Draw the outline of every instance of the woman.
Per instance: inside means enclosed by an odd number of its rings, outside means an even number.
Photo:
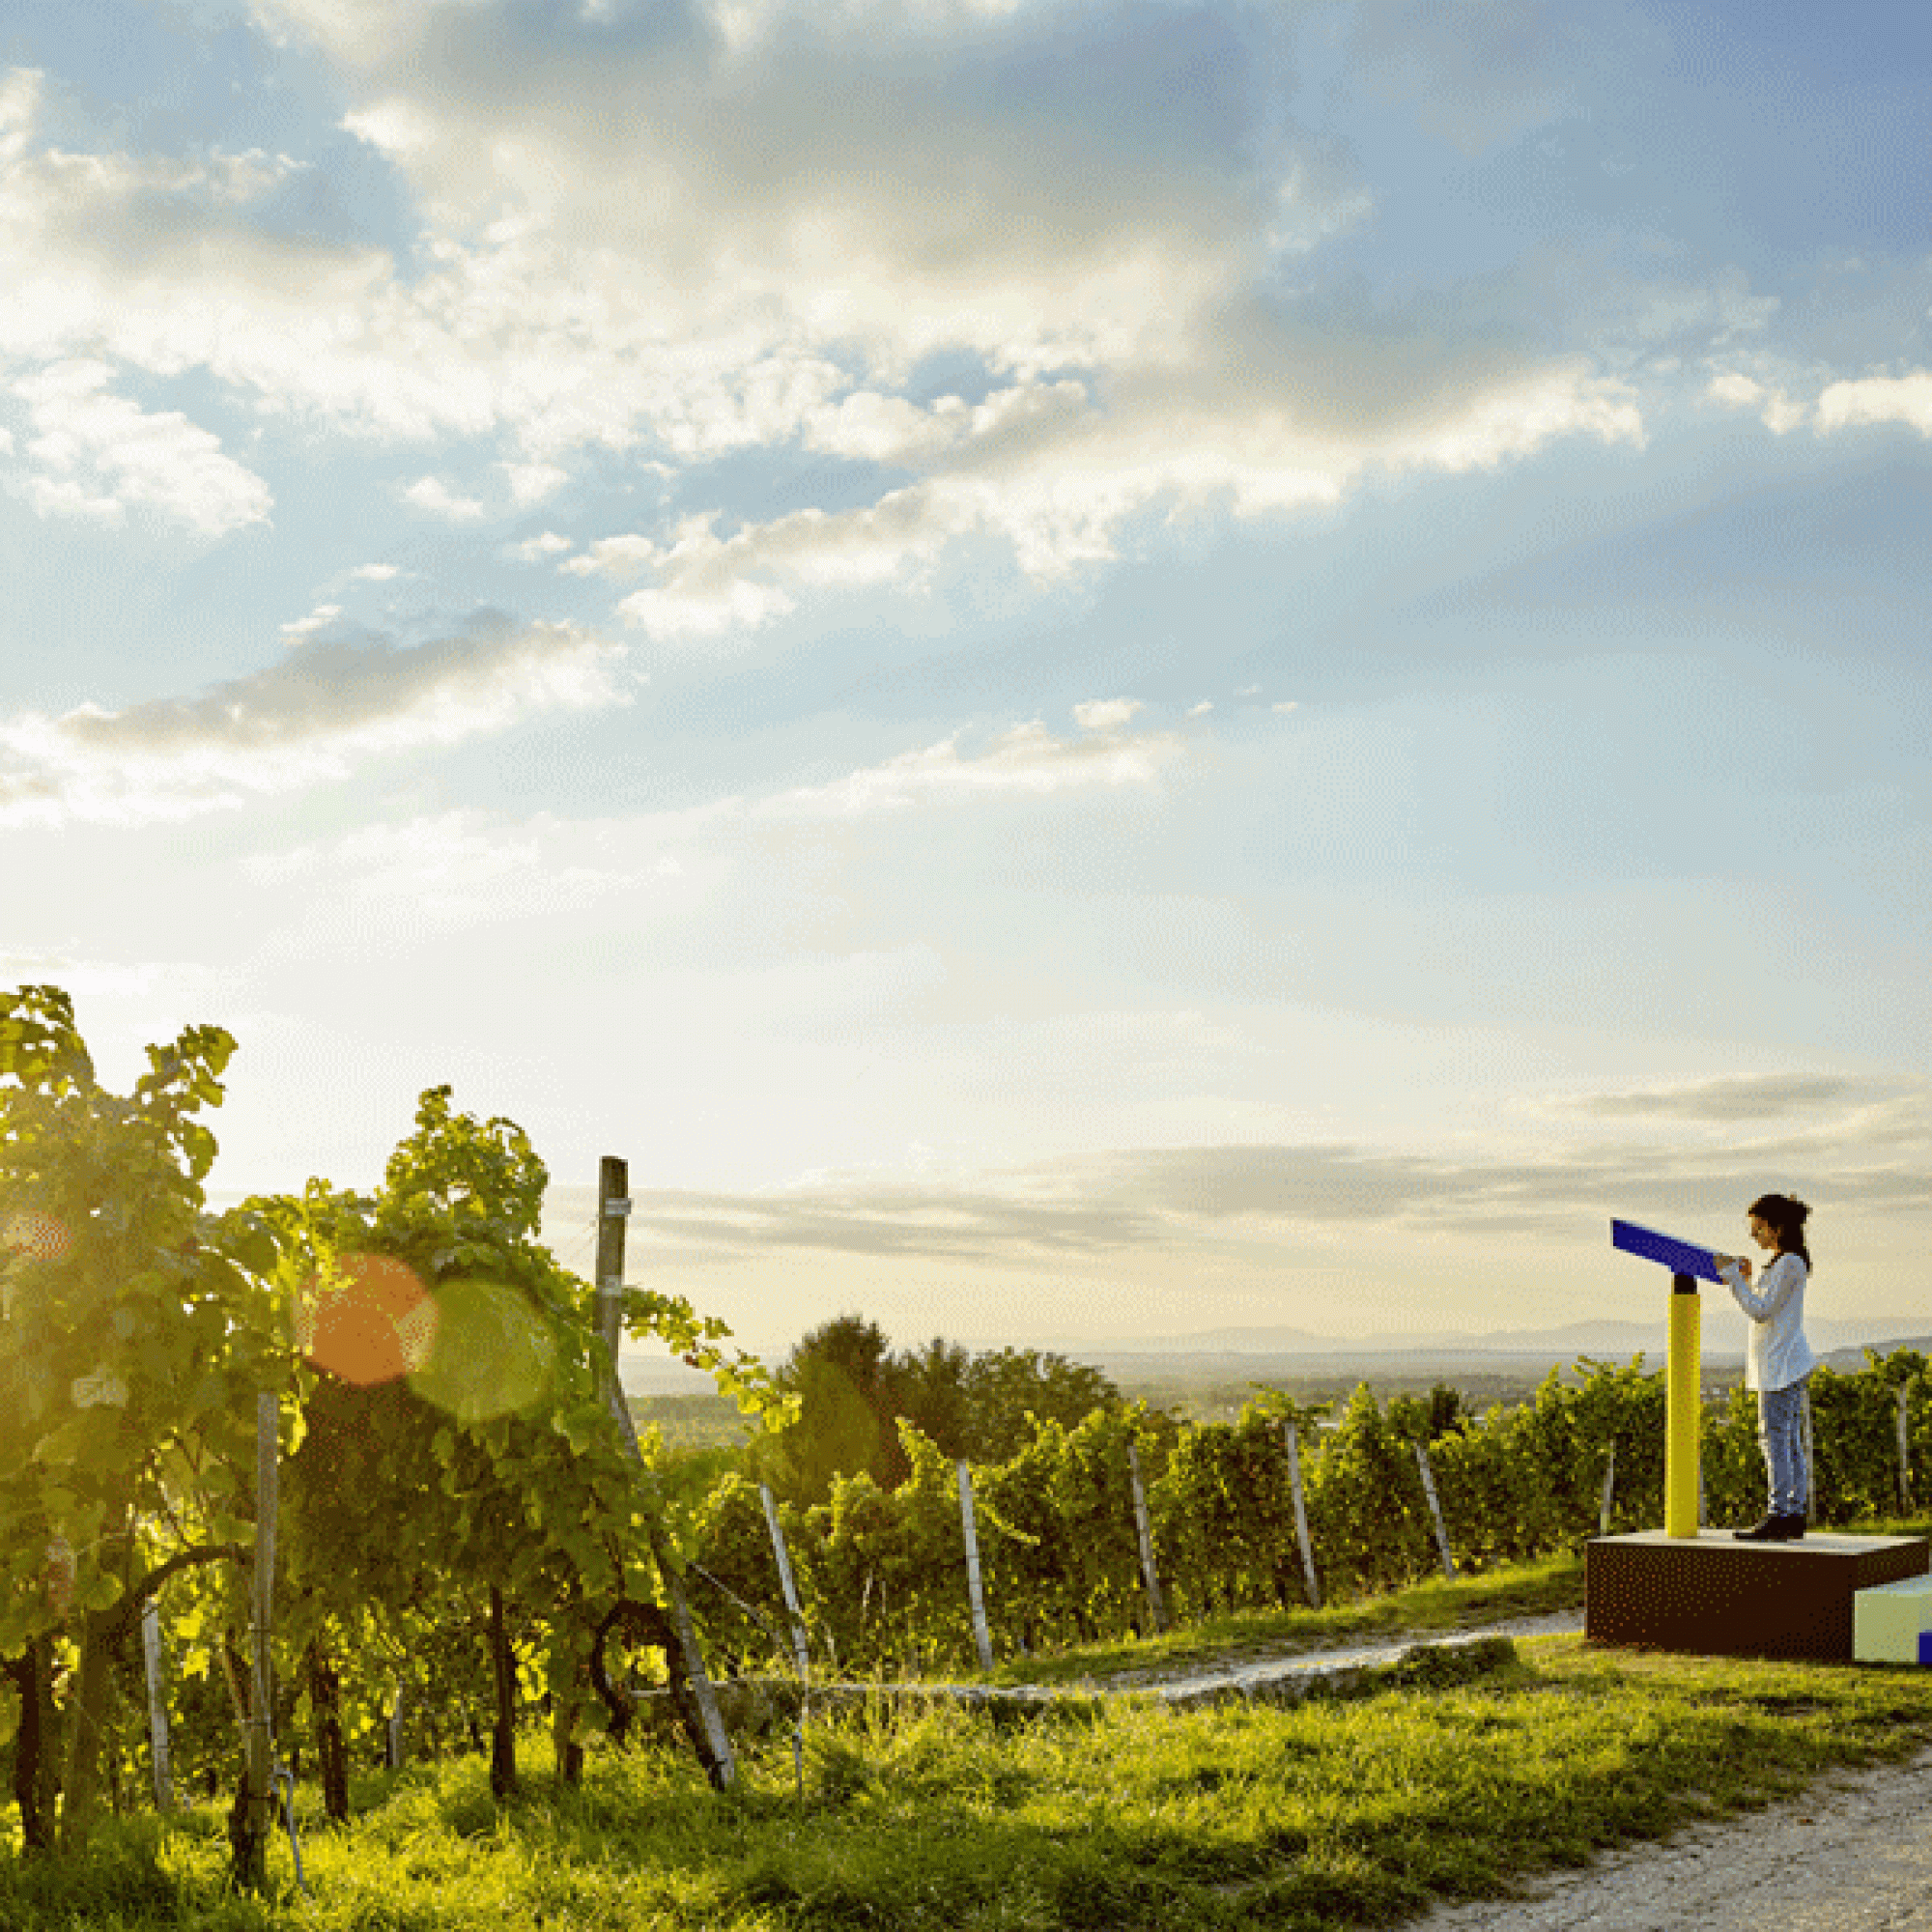
[[[1803,1334],[1803,1309],[1810,1261],[1803,1233],[1810,1208],[1794,1198],[1770,1193],[1753,1203],[1748,1212],[1750,1233],[1760,1248],[1776,1250],[1754,1295],[1747,1287],[1753,1264],[1724,1255],[1712,1256],[1718,1271],[1749,1320],[1746,1386],[1759,1393],[1760,1443],[1766,1460],[1770,1493],[1767,1516],[1753,1527],[1733,1532],[1737,1540],[1794,1541],[1804,1538],[1810,1481],[1802,1437],[1804,1381],[1818,1364]]]

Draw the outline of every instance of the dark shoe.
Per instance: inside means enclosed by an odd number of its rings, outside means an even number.
[[[1778,1540],[1797,1542],[1804,1539],[1806,1528],[1806,1519],[1803,1514],[1782,1516],[1775,1520],[1779,1523]]]
[[[1787,1520],[1776,1515],[1768,1515],[1757,1523],[1748,1529],[1740,1529],[1733,1532],[1735,1540],[1763,1541],[1774,1541],[1786,1540],[1786,1533],[1783,1526]]]

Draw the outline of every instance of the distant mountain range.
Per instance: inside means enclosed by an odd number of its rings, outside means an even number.
[[[1620,1362],[1638,1352],[1659,1361],[1668,1349],[1667,1322],[1597,1320],[1546,1328],[1472,1331],[1438,1329],[1337,1339],[1290,1326],[1211,1329],[1153,1338],[1069,1341],[1044,1347],[1076,1360],[1306,1358],[1313,1364],[1376,1356],[1445,1358],[1534,1357],[1567,1361],[1580,1355]],[[1807,1318],[1804,1333],[1821,1357],[1849,1351],[1861,1365],[1862,1347],[1913,1346],[1932,1350],[1932,1317],[1904,1317],[1848,1320]],[[1747,1321],[1736,1307],[1718,1308],[1706,1300],[1700,1315],[1700,1353],[1713,1358],[1745,1356]]]
[[[1349,1338],[1325,1336],[1293,1326],[1225,1327],[1159,1337],[1065,1339],[1018,1344],[1106,1370],[1144,1374],[1165,1363],[1196,1375],[1222,1363],[1232,1372],[1266,1366],[1285,1374],[1293,1366],[1314,1374],[1359,1363],[1468,1369],[1490,1362],[1519,1368],[1532,1362],[1568,1364],[1581,1355],[1621,1365],[1641,1351],[1649,1369],[1662,1366],[1669,1347],[1666,1322],[1597,1320],[1546,1328],[1469,1331],[1441,1329]],[[1816,1352],[1841,1371],[1861,1369],[1865,1345],[1885,1349],[1907,1345],[1932,1355],[1932,1316],[1856,1319],[1806,1319],[1805,1335]],[[670,1358],[627,1354],[623,1367],[625,1386],[638,1395],[702,1393],[715,1387],[710,1378]],[[1700,1316],[1700,1357],[1708,1363],[1744,1361],[1747,1321],[1735,1307],[1716,1307],[1707,1295]],[[788,1353],[790,1344],[762,1351],[744,1342],[773,1367]],[[974,1350],[1000,1345],[969,1341]]]

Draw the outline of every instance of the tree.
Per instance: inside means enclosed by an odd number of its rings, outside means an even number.
[[[1097,1408],[1115,1406],[1123,1399],[1117,1385],[1100,1371],[1060,1355],[1032,1350],[1007,1348],[975,1355],[967,1372],[964,1390],[968,1408],[968,1447],[960,1452],[977,1462],[1003,1463],[1018,1452],[1031,1435],[1028,1413],[1073,1428]]]
[[[222,1099],[220,1077],[236,1042],[217,1027],[188,1027],[171,1046],[147,1048],[150,1070],[125,1097],[101,1089],[65,991],[32,984],[0,996],[0,1518],[10,1528],[0,1554],[0,1657],[22,1693],[15,1784],[29,1851],[51,1851],[58,1796],[62,1851],[81,1849],[95,1809],[111,1666],[136,1628],[141,1601],[193,1564],[247,1561],[257,1391],[286,1389],[292,1374],[289,1311],[268,1284],[277,1257],[271,1231],[247,1210],[209,1216],[202,1185],[217,1151],[213,1135],[192,1116]],[[52,1648],[63,1637],[78,1647],[64,1711],[53,1708]],[[66,1732],[65,1770],[54,1769],[55,1728]]]
[[[777,1372],[777,1381],[799,1397],[798,1420],[776,1438],[762,1464],[767,1478],[796,1504],[826,1502],[836,1477],[865,1472],[882,1489],[896,1490],[912,1471],[896,1423],[908,1419],[949,1458],[982,1463],[1004,1463],[1032,1437],[1028,1414],[1074,1427],[1096,1408],[1119,1405],[1122,1392],[1102,1372],[1051,1353],[1010,1348],[976,1353],[937,1336],[923,1350],[895,1355],[877,1322],[847,1313],[806,1334]]]
[[[622,1605],[651,1605],[665,1584],[656,1550],[673,1551],[694,1502],[635,1463],[603,1392],[589,1285],[561,1267],[537,1236],[548,1171],[515,1122],[455,1112],[446,1085],[421,1094],[413,1132],[395,1148],[379,1193],[369,1200],[312,1181],[305,1195],[254,1204],[280,1228],[286,1251],[321,1297],[332,1273],[384,1270],[417,1292],[418,1356],[403,1378],[362,1389],[326,1378],[310,1397],[316,1423],[289,1473],[291,1636],[305,1657],[330,1661],[369,1609],[404,1655],[440,1620],[487,1625],[496,1707],[492,1786],[501,1798],[515,1786],[512,1734],[517,1675],[511,1626],[546,1632],[545,1682],[556,1706],[559,1772],[572,1774],[574,1725],[599,1634]],[[781,1406],[760,1364],[720,1351],[727,1330],[676,1296],[628,1291],[621,1311],[628,1333],[659,1339],[703,1367],[750,1411]],[[318,1708],[319,1745],[328,1751],[326,1713]]]
[[[774,1375],[778,1386],[798,1398],[797,1419],[778,1433],[760,1461],[769,1478],[794,1501],[818,1504],[828,1500],[835,1477],[866,1470],[882,1488],[903,1478],[904,1464],[894,1425],[896,1390],[887,1337],[877,1324],[854,1313],[831,1320],[803,1337]]]

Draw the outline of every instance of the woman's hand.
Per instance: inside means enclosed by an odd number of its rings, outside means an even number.
[[[1714,1266],[1720,1273],[1727,1267],[1733,1264],[1738,1258],[1713,1251],[1712,1259]]]

